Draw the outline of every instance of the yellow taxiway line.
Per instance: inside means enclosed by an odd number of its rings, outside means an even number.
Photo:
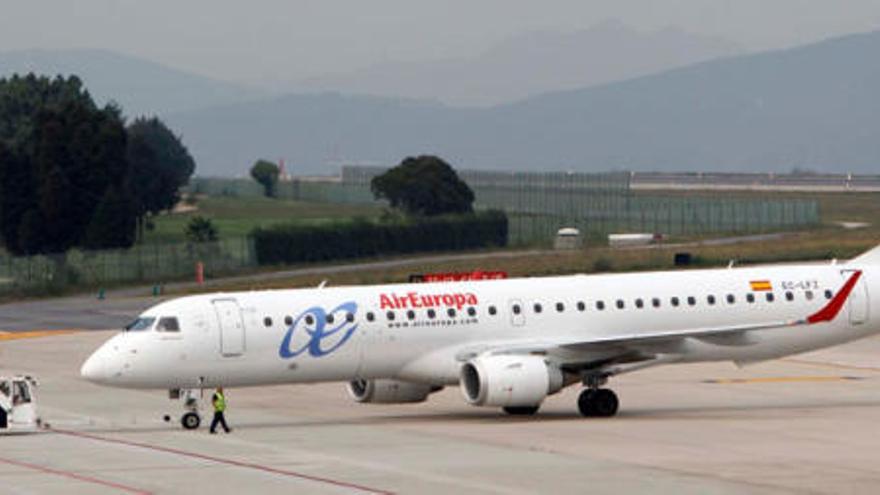
[[[802,382],[829,382],[838,381],[861,380],[865,377],[849,376],[790,376],[788,377],[765,377],[747,378],[717,379],[705,380],[704,383],[719,384],[736,384],[759,383],[779,383]]]
[[[0,341],[4,341],[24,339],[44,337],[69,334],[78,332],[80,330],[74,329],[64,329],[62,330],[36,330],[17,332],[12,332],[0,331]]]

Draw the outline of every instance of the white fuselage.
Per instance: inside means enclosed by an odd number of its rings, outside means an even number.
[[[600,338],[754,324],[764,321],[800,320],[824,307],[854,269],[864,272],[836,318],[814,325],[772,329],[751,335],[748,340],[686,339],[659,351],[675,362],[730,360],[740,362],[759,361],[842,343],[880,332],[880,297],[880,274],[877,267],[825,264],[621,274],[586,275],[466,282],[389,285],[224,293],[185,297],[158,304],[141,317],[178,319],[179,331],[159,331],[154,326],[117,334],[96,351],[83,366],[83,376],[98,383],[120,387],[178,389],[386,378],[433,385],[457,384],[463,358],[487,349],[542,343],[591,341]],[[572,351],[571,362],[599,362],[616,349],[599,347]],[[567,359],[564,352],[555,356],[564,366]]]

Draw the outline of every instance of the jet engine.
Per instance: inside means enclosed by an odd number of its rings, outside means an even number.
[[[548,364],[541,356],[527,355],[491,355],[474,358],[463,365],[460,374],[461,389],[468,404],[479,406],[523,407],[540,405],[547,395],[560,391],[564,384],[564,375],[558,367]]]
[[[381,403],[385,404],[404,403],[414,403],[424,401],[430,393],[435,392],[443,388],[425,384],[388,379],[377,379],[373,380],[351,380],[347,386],[349,394],[359,403]]]

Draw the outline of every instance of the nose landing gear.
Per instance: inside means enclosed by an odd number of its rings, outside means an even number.
[[[180,417],[180,423],[183,428],[187,430],[193,430],[198,429],[201,423],[201,416],[199,412],[197,391],[193,389],[176,389],[169,391],[169,397],[174,400],[177,399],[183,399],[186,412]],[[169,415],[165,415],[165,420],[167,423],[171,419]]]

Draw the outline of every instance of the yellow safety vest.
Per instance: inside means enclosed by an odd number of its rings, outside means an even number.
[[[225,398],[222,393],[215,392],[213,398],[213,402],[214,408],[216,412],[224,412],[226,407]]]

